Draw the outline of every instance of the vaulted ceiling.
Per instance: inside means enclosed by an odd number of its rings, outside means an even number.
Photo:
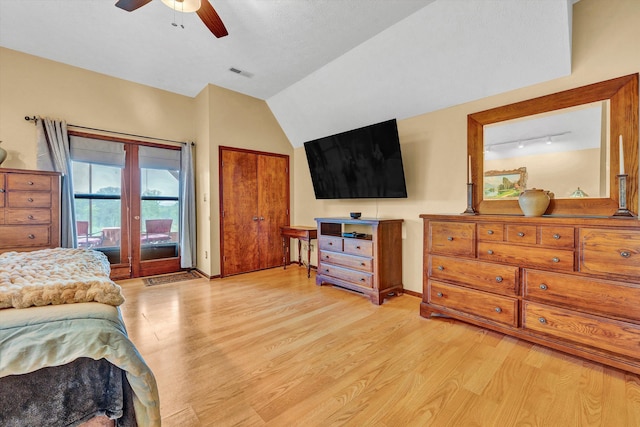
[[[230,34],[216,39],[195,14],[174,13],[159,0],[155,0],[131,13],[115,7],[115,0],[0,0],[0,46],[192,97],[196,95],[209,83],[265,100],[294,147],[300,147],[305,141],[393,118],[405,118],[564,76],[571,73],[571,21],[573,0],[210,0]]]

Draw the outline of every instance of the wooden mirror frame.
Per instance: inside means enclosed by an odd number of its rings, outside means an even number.
[[[619,207],[618,175],[619,169],[619,135],[623,136],[625,172],[628,176],[627,181],[627,208],[637,216],[638,203],[638,73],[617,78],[504,106],[468,115],[468,152],[471,164],[471,181],[474,185],[473,192],[473,206],[476,213],[483,214],[522,214],[517,200],[483,200],[484,159],[483,154],[483,126],[491,124],[599,101],[610,100],[610,121],[609,125],[610,157],[609,171],[610,175],[609,198],[552,199],[546,214],[551,215],[612,216]]]

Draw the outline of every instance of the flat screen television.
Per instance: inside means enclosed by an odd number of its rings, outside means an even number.
[[[392,119],[387,121],[307,142],[304,145],[316,198],[321,199],[393,198],[407,198],[404,172],[396,120]]]

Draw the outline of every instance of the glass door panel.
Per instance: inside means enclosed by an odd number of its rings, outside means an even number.
[[[121,260],[120,240],[121,230],[121,192],[122,168],[74,161],[73,166],[74,189],[76,212],[76,220],[78,239],[78,247],[84,247],[98,250],[106,254],[111,264],[119,264]]]
[[[179,171],[161,169],[141,168],[141,205],[140,240],[141,248],[140,253],[141,260],[152,260],[179,256],[179,215],[180,211],[179,194]]]

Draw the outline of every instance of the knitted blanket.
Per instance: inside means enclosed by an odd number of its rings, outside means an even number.
[[[85,249],[54,248],[29,252],[8,252],[0,255],[0,308],[23,308],[39,306],[87,302],[96,302],[116,306],[124,302],[120,287],[109,278],[110,266],[106,257],[102,252]]]

